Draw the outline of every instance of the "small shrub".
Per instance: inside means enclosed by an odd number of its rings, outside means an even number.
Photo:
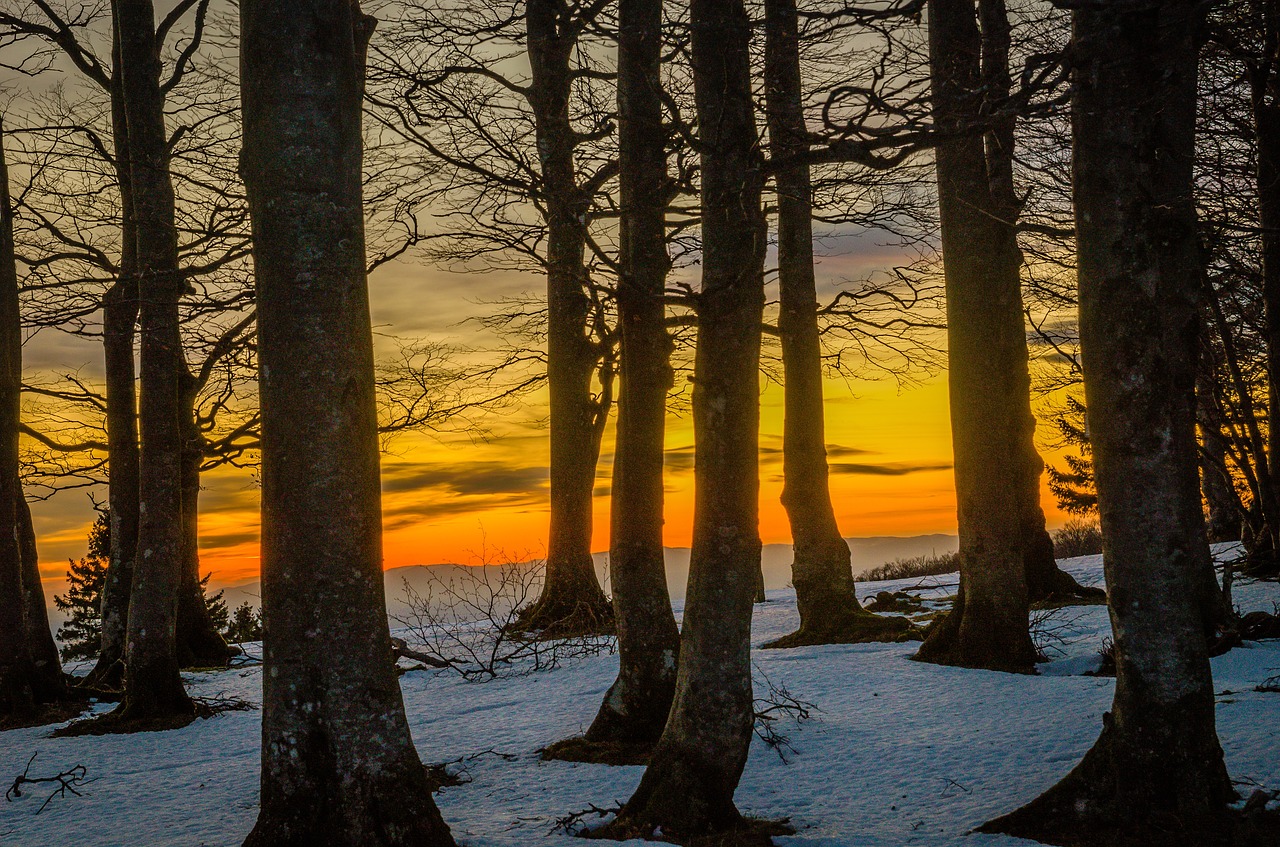
[[[951,553],[924,555],[897,559],[866,571],[856,577],[856,581],[865,582],[905,579],[953,573],[959,571],[959,553]]]
[[[616,640],[610,636],[589,633],[560,638],[546,638],[520,631],[516,624],[522,610],[537,598],[545,578],[545,561],[519,562],[500,551],[482,550],[475,567],[461,569],[429,570],[422,592],[405,580],[402,598],[407,612],[390,617],[402,634],[407,647],[431,665],[450,669],[468,680],[479,681],[521,676],[558,667],[570,661],[616,651]]]
[[[1068,521],[1062,528],[1052,533],[1055,557],[1061,559],[1102,554],[1102,535],[1099,525],[1093,521],[1077,518]]]

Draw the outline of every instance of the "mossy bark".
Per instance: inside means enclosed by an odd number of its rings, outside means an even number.
[[[375,22],[349,0],[250,0],[241,4],[241,86],[245,141],[242,168],[248,194],[257,280],[262,434],[262,586],[265,662],[260,812],[245,845],[268,847],[373,845],[452,847],[453,841],[432,799],[427,774],[414,748],[393,661],[383,587],[379,449],[362,206],[362,111],[365,52]]]
[[[1074,12],[1073,179],[1076,198],[1081,343],[1116,657],[1115,699],[1098,741],[1069,776],[1032,803],[982,828],[1055,843],[1102,843],[1144,837],[1157,844],[1174,827],[1191,843],[1206,843],[1204,833],[1225,833],[1232,790],[1215,730],[1213,686],[1204,634],[1203,577],[1209,560],[1198,481],[1194,397],[1200,284],[1193,189],[1197,45],[1204,7],[1189,0],[1146,6],[1096,5]]]

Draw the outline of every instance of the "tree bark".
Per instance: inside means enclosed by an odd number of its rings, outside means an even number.
[[[118,278],[103,296],[103,333],[108,451],[108,503],[110,527],[110,557],[101,599],[102,644],[96,665],[86,678],[86,684],[106,688],[121,688],[124,675],[124,649],[134,564],[138,546],[139,458],[137,419],[137,391],[134,353],[135,331],[139,312],[135,215],[129,166],[130,156],[120,68],[118,35],[113,35],[113,62],[115,69],[111,82],[112,122],[116,172],[121,201],[121,258]]]
[[[526,7],[527,52],[533,76],[527,94],[533,110],[547,233],[547,380],[549,397],[550,483],[550,520],[545,582],[539,599],[522,613],[516,625],[523,629],[543,631],[549,635],[613,631],[612,611],[596,577],[591,552],[593,496],[600,446],[599,423],[608,411],[591,399],[591,384],[599,354],[586,332],[590,307],[584,254],[586,242],[583,220],[591,201],[576,183],[574,156],[576,135],[570,121],[569,107],[573,82],[570,65],[577,42],[577,32],[562,19],[563,5],[553,0],[528,0]]]
[[[810,148],[804,114],[796,0],[765,0],[765,91],[771,156],[775,163],[778,215],[779,332],[784,372],[783,487],[781,501],[788,515],[793,542],[793,578],[800,620],[799,630],[766,646],[776,647],[886,640],[900,638],[911,626],[901,617],[883,618],[863,610],[856,597],[849,547],[839,530],[830,493],[825,438],[823,386],[812,231],[812,191],[809,166],[797,158]]]
[[[619,672],[585,738],[591,742],[616,742],[651,747],[662,733],[674,694],[679,637],[666,582],[663,543],[665,401],[674,381],[669,357],[673,345],[665,324],[664,290],[670,263],[666,245],[665,212],[670,189],[665,150],[661,86],[662,0],[619,0],[618,90],[621,221],[621,272],[617,297],[619,318],[621,382],[612,486],[610,565],[620,658]]]
[[[3,133],[0,129],[0,729],[31,721],[37,716],[37,704],[43,702],[40,680],[28,637],[23,563],[18,532],[18,512],[22,494],[19,472],[19,441],[21,394],[21,352],[22,342],[18,279],[14,252],[12,210],[6,162],[3,149]]]
[[[695,434],[695,509],[689,583],[680,652],[676,694],[667,723],[639,787],[608,830],[616,836],[650,835],[661,826],[664,838],[685,839],[735,828],[743,824],[732,798],[747,758],[753,722],[750,664],[750,629],[756,578],[761,562],[758,510],[759,355],[763,304],[763,265],[767,236],[761,201],[764,168],[754,120],[749,49],[750,23],[740,0],[694,0],[691,7],[692,63],[701,147],[703,276],[697,304],[699,324],[695,361],[693,411]]]
[[[1233,795],[1215,731],[1213,688],[1198,594],[1208,555],[1197,476],[1194,396],[1200,292],[1193,188],[1198,30],[1203,7],[1189,0],[1146,5],[1100,4],[1077,10],[1074,16],[1073,185],[1076,204],[1081,344],[1117,663],[1115,698],[1097,743],[1062,782],[1022,809],[983,828],[1060,844],[1068,839],[1134,837],[1145,843],[1216,843],[1226,829],[1226,804]]]
[[[1264,326],[1267,353],[1268,417],[1270,424],[1265,457],[1259,456],[1258,462],[1267,464],[1267,477],[1272,481],[1280,479],[1280,416],[1280,67],[1280,11],[1273,0],[1261,3],[1264,34],[1263,45],[1271,48],[1272,55],[1264,56],[1248,69],[1257,148],[1257,179],[1263,284]],[[1267,546],[1271,548],[1256,561],[1248,563],[1247,570],[1254,575],[1274,575],[1280,572],[1280,493],[1273,488],[1270,493],[1271,502],[1263,505],[1263,513],[1267,518]]]
[[[49,621],[47,605],[39,569],[37,542],[30,508],[25,498],[20,494],[17,504],[16,529],[21,559],[27,642],[35,673],[35,687],[38,699],[46,703],[65,698],[68,692],[59,653]]]
[[[1031,442],[1035,423],[1029,407],[1028,355],[1020,291],[1021,256],[1012,224],[1017,212],[1007,204],[1012,177],[1003,164],[1011,154],[1012,124],[996,125],[986,140],[974,131],[941,141],[935,150],[947,303],[950,399],[960,544],[961,585],[953,611],[929,633],[916,658],[942,664],[1022,672],[1032,672],[1036,656],[1028,630],[1029,599],[1026,573],[1027,531],[1034,524],[1029,508],[1040,468]],[[929,0],[929,35],[935,124],[942,133],[959,133],[978,125],[984,114],[983,90],[1009,72],[994,62],[975,18],[973,0]]]
[[[181,581],[179,591],[177,642],[179,662],[182,667],[226,667],[231,654],[225,641],[212,621],[205,601],[200,572],[198,507],[204,439],[195,418],[196,379],[184,365],[181,374],[181,406],[183,441],[181,461],[182,521]]]
[[[361,122],[366,48],[375,22],[349,0],[246,0],[241,5],[241,86],[244,127],[243,177],[247,185],[257,281],[262,432],[262,584],[265,664],[260,814],[245,845],[404,845],[450,847],[454,843],[433,801],[424,769],[413,746],[392,657],[383,586],[378,433],[364,241]]]
[[[140,400],[139,507],[138,546],[130,597],[125,654],[125,697],[116,717],[125,722],[163,720],[191,715],[193,709],[179,675],[176,646],[177,597],[181,574],[181,443],[178,378],[183,366],[178,306],[184,284],[179,271],[173,188],[170,180],[163,96],[159,83],[160,65],[153,6],[150,0],[117,0],[113,5],[118,38],[124,108],[129,137],[129,171],[132,190],[140,293]]]

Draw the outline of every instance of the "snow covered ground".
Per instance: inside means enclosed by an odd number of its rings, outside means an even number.
[[[783,728],[795,749],[786,762],[757,738],[736,798],[744,813],[767,818],[788,817],[798,833],[775,841],[781,847],[878,847],[882,845],[1015,845],[1029,842],[998,836],[964,836],[969,829],[1036,796],[1068,771],[1095,739],[1115,681],[1087,676],[1109,627],[1104,607],[1067,608],[1049,621],[1068,641],[1048,645],[1056,658],[1034,677],[945,668],[908,661],[915,644],[833,646],[756,652],[756,662],[769,679],[822,710],[811,721]],[[401,678],[413,733],[423,761],[440,762],[475,756],[459,765],[471,782],[439,793],[436,799],[460,844],[470,847],[567,847],[584,843],[554,829],[556,819],[593,804],[604,807],[628,798],[642,769],[539,761],[539,748],[585,729],[616,672],[616,656],[602,656],[531,676],[474,684],[447,673],[411,673]],[[77,796],[56,797],[37,815],[48,794],[39,786],[0,807],[0,845],[114,845],[239,845],[256,817],[260,712],[235,712],[200,721],[178,732],[50,740],[47,728],[0,733],[0,778],[7,786],[38,750],[31,774],[44,776],[83,763],[90,780]],[[1218,728],[1230,772],[1247,794],[1256,785],[1280,790],[1280,693],[1258,693],[1253,688],[1280,671],[1280,641],[1249,643],[1213,661],[1218,703]],[[260,699],[260,666],[188,677],[193,693]],[[752,636],[758,644],[792,630],[797,622],[793,591],[778,590],[756,612]],[[1236,601],[1243,610],[1271,610],[1280,593],[1275,583],[1236,584]],[[1085,583],[1101,584],[1099,557],[1069,560],[1065,566]],[[860,584],[860,596],[919,585],[920,580]],[[954,592],[955,576],[930,578],[937,596]]]

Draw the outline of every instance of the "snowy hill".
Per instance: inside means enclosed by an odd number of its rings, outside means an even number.
[[[744,813],[769,818],[788,817],[798,833],[775,841],[781,847],[895,847],[908,844],[1008,847],[1029,842],[998,836],[965,836],[971,828],[1034,797],[1067,772],[1096,739],[1115,680],[1085,676],[1109,630],[1105,607],[1067,607],[1040,627],[1057,635],[1042,646],[1055,657],[1037,677],[945,668],[908,661],[914,644],[830,646],[755,653],[760,671],[821,711],[810,721],[782,728],[794,748],[786,762],[757,739],[736,797]],[[424,762],[463,760],[453,767],[471,781],[437,794],[438,803],[460,844],[473,847],[578,847],[582,842],[553,829],[557,819],[592,804],[603,807],[628,798],[642,769],[539,761],[542,746],[585,729],[616,672],[616,656],[600,656],[545,673],[473,684],[448,673],[408,673],[401,682],[415,740]],[[47,739],[48,729],[0,733],[0,779],[11,780],[38,750],[33,775],[85,764],[91,781],[80,796],[57,797],[36,817],[47,794],[38,790],[0,807],[0,845],[19,847],[72,843],[80,847],[238,845],[256,819],[260,712],[225,713],[175,732],[118,737]],[[1280,640],[1248,644],[1212,661],[1218,698],[1218,729],[1233,778],[1280,789],[1280,694],[1253,690],[1280,670]],[[260,699],[261,667],[189,676],[194,692]],[[794,593],[783,589],[757,608],[752,635],[756,645],[795,628]],[[1270,610],[1280,591],[1275,583],[1238,583],[1235,598],[1243,610]],[[1092,556],[1065,563],[1084,583],[1101,583],[1100,560]],[[860,595],[916,587],[920,580],[860,584]],[[954,592],[955,577],[928,578],[925,599]]]

